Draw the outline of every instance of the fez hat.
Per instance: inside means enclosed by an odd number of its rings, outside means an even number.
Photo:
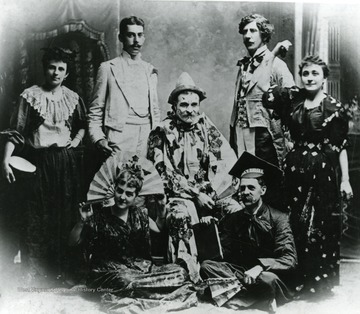
[[[276,183],[280,184],[282,178],[283,172],[280,168],[268,162],[245,151],[240,157],[230,171],[229,174],[239,178],[256,178],[263,177],[267,185]]]
[[[206,93],[200,88],[196,86],[193,80],[187,72],[183,72],[179,77],[176,84],[175,88],[171,93],[169,97],[168,102],[170,104],[175,105],[177,101],[177,96],[182,92],[187,91],[191,91],[196,93],[199,95],[200,101],[204,100],[206,97]]]

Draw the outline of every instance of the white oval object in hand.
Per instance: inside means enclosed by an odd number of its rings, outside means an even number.
[[[36,166],[31,163],[27,160],[21,157],[17,156],[11,156],[9,162],[10,165],[15,169],[22,172],[32,173],[36,171]]]

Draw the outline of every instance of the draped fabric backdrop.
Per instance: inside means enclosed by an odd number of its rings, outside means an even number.
[[[120,0],[102,0],[101,2],[92,0],[59,0],[49,1],[41,0],[39,1],[13,1],[17,12],[8,15],[4,14],[7,23],[2,28],[2,47],[1,64],[6,66],[1,69],[0,86],[0,96],[2,101],[0,125],[2,129],[7,126],[8,120],[12,107],[18,96],[23,89],[32,85],[42,83],[41,48],[46,47],[60,45],[74,50],[76,54],[74,66],[65,84],[80,94],[88,104],[92,90],[96,73],[99,63],[116,54],[119,49],[117,38],[117,33],[120,9]]]

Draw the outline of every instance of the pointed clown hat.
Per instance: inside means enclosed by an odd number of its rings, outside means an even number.
[[[199,95],[200,101],[204,100],[206,97],[206,93],[200,88],[196,86],[193,80],[190,75],[186,72],[183,72],[179,77],[176,84],[175,88],[171,93],[168,100],[168,103],[173,105],[176,104],[177,100],[177,96],[182,92],[187,91],[191,91],[196,93]]]

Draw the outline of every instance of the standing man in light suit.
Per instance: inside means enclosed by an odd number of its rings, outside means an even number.
[[[273,119],[268,111],[262,106],[262,95],[270,86],[275,84],[284,87],[290,87],[295,85],[293,77],[284,61],[274,56],[281,53],[281,48],[285,53],[291,44],[288,40],[277,44],[272,52],[267,48],[267,44],[270,40],[274,29],[273,25],[264,17],[258,14],[253,14],[243,18],[239,25],[239,32],[243,37],[243,41],[248,51],[249,56],[247,56],[238,61],[239,70],[237,76],[233,110],[232,112],[230,126],[230,144],[239,157],[245,150],[277,166],[281,166],[281,162],[285,152],[285,140],[281,128],[280,120]]]
[[[147,139],[151,129],[160,122],[160,111],[158,106],[157,85],[157,70],[150,64],[142,60],[140,52],[145,40],[144,31],[145,25],[143,20],[134,16],[123,18],[119,26],[119,39],[123,46],[123,51],[119,57],[102,63],[99,68],[93,97],[89,107],[88,122],[90,139],[101,152],[107,157],[117,150],[127,151],[138,156],[145,156],[147,148]]]

